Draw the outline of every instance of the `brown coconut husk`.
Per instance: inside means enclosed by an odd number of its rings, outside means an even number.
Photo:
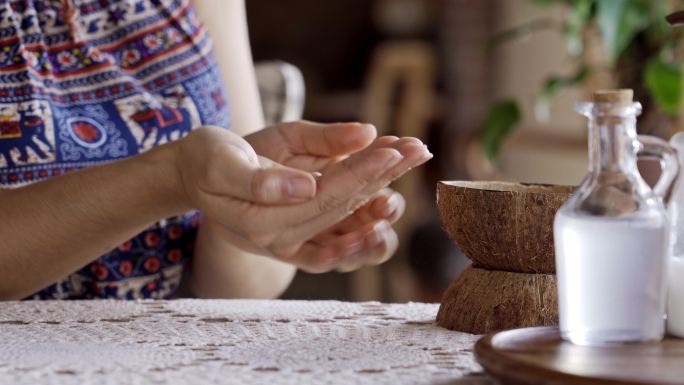
[[[558,325],[558,313],[556,277],[551,274],[532,274],[495,271],[469,267],[459,277],[445,292],[437,317],[437,325],[448,329],[475,334],[483,334],[501,330],[524,327]]]
[[[502,182],[488,182],[444,181],[437,185],[437,203],[444,228],[459,249],[479,267],[495,270],[529,273],[555,273],[553,234],[553,219],[556,212],[560,207],[572,194],[575,188],[570,186],[537,185]]]

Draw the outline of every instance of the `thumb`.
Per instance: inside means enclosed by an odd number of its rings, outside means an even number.
[[[301,203],[312,198],[316,195],[317,185],[315,178],[311,173],[297,169],[284,166],[267,158],[259,156],[259,161],[260,167],[252,172],[250,179],[246,185],[249,186],[251,195],[254,202],[269,204]]]
[[[257,155],[249,145],[241,140],[237,140],[237,143],[228,143],[218,156],[217,163],[226,167],[211,167],[210,184],[215,187],[219,195],[226,195],[250,202],[264,204],[277,204],[300,203],[314,197],[316,193],[316,181],[311,173],[284,166],[268,159]]]

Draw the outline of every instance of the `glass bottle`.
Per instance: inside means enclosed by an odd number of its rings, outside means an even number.
[[[598,345],[661,340],[664,334],[669,222],[664,200],[678,173],[677,153],[664,141],[656,137],[636,135],[636,117],[641,111],[641,104],[632,102],[632,90],[599,91],[593,95],[593,102],[579,102],[575,110],[589,119],[589,172],[574,194],[557,212],[554,223],[554,231],[560,323],[561,337],[579,345]],[[661,178],[653,189],[644,181],[637,168],[638,157],[659,158],[662,168]]]
[[[684,281],[682,278],[684,275],[684,178],[679,177],[673,189],[671,201],[669,205],[669,211],[672,226],[670,243],[671,245],[671,257],[669,262],[668,283],[667,320],[666,327],[668,334],[684,338]],[[680,132],[671,137],[670,144],[677,150],[679,159],[680,169],[684,163],[684,132]]]

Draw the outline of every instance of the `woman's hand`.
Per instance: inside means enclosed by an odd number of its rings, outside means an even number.
[[[355,123],[344,123],[324,124],[305,121],[292,122],[277,124],[263,129],[245,137],[246,141],[253,147],[256,153],[284,165],[298,169],[310,171],[319,171],[347,156],[366,148],[376,138],[377,134],[375,127],[369,124]]]
[[[340,271],[351,271],[366,265],[373,265],[383,263],[393,255],[398,245],[397,235],[390,225],[400,218],[404,211],[405,202],[401,194],[385,188],[371,197],[368,202],[342,221],[325,230],[306,242],[297,253],[310,259],[337,260],[336,265],[321,265],[307,269],[311,272],[321,272],[333,269]],[[310,171],[321,171],[351,154],[366,148],[376,136],[376,130],[372,125],[355,123],[322,124],[304,121],[277,124],[245,137],[257,153],[287,166]],[[375,145],[390,145],[400,139],[394,137],[385,137],[377,140]],[[423,145],[419,140],[407,138],[403,141],[411,141],[418,145]]]
[[[303,254],[307,254],[323,260],[331,259],[337,262],[331,266],[312,266],[307,272],[318,273],[334,269],[341,272],[349,272],[365,266],[378,265],[388,260],[394,253],[398,246],[398,237],[391,225],[400,218],[404,211],[405,203],[403,196],[387,187],[373,196],[368,202],[346,218],[332,227],[320,233],[305,243],[299,252]]]
[[[329,228],[344,219],[404,172],[428,160],[432,156],[416,139],[377,140],[369,147],[327,167],[316,183],[311,175],[294,169],[285,169],[280,165],[263,158],[259,158],[245,141],[224,129],[205,127],[195,131],[179,143],[179,168],[182,182],[191,203],[204,211],[207,217],[213,220],[215,229],[228,239],[249,251],[274,256],[309,271],[320,271],[340,267],[339,254],[332,256],[313,251],[307,241],[318,235],[323,239],[321,230]],[[286,188],[291,178],[302,182],[304,194],[289,194],[293,190]],[[282,198],[289,199],[292,204],[272,205]],[[316,185],[315,198],[302,202],[308,196],[312,196]]]

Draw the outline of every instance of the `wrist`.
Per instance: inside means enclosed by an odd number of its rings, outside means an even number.
[[[181,214],[193,209],[192,205],[185,188],[181,176],[179,166],[179,142],[171,142],[155,148],[141,155],[143,161],[140,163],[145,175],[145,183],[148,187],[155,198],[155,202],[164,213],[164,217]]]

